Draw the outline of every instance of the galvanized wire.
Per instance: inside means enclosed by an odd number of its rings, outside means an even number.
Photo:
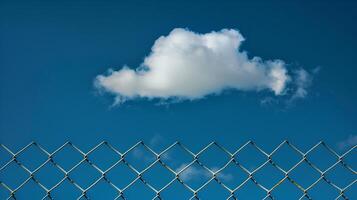
[[[229,196],[224,199],[240,199],[239,192],[242,187],[250,181],[267,194],[263,199],[278,199],[271,193],[284,182],[288,182],[299,190],[301,194],[300,199],[313,199],[310,195],[310,190],[315,187],[319,182],[323,181],[339,192],[338,195],[330,199],[349,199],[345,192],[350,189],[356,182],[356,172],[351,165],[345,162],[345,157],[354,153],[356,145],[352,147],[342,154],[338,154],[335,150],[323,142],[320,142],[304,152],[288,141],[284,141],[270,152],[265,151],[251,140],[239,147],[236,151],[232,152],[215,142],[208,144],[199,151],[195,153],[180,142],[176,142],[159,152],[152,149],[153,148],[141,141],[137,143],[124,152],[122,152],[106,141],[104,141],[85,152],[69,141],[51,152],[46,149],[36,142],[32,142],[16,152],[1,143],[1,147],[12,157],[0,169],[0,173],[4,173],[5,170],[9,165],[14,163],[27,173],[27,178],[15,188],[10,187],[4,180],[0,180],[0,184],[8,193],[7,199],[17,199],[17,194],[27,183],[31,181],[40,187],[45,193],[42,199],[54,199],[52,194],[55,189],[59,187],[64,181],[68,181],[82,193],[76,199],[89,199],[88,192],[100,182],[104,180],[107,184],[115,190],[118,194],[115,199],[127,199],[126,195],[126,191],[139,181],[156,194],[151,199],[163,199],[162,193],[167,190],[176,180],[193,195],[189,199],[201,199],[200,192],[212,182],[216,182],[225,190],[229,192]],[[173,175],[173,179],[160,188],[156,187],[142,176],[155,165],[160,164],[164,169]],[[100,173],[100,177],[93,181],[89,186],[85,187],[72,178],[71,173],[79,167],[82,163],[86,163]],[[253,147],[264,156],[264,162],[259,166],[252,170],[247,168],[237,160],[237,156],[248,146]],[[229,159],[220,169],[213,169],[205,165],[200,158],[201,155],[214,145],[218,151],[225,153]],[[156,157],[148,166],[141,170],[137,169],[126,159],[128,154],[141,146]],[[108,169],[102,169],[89,158],[90,155],[102,146],[107,146],[118,158]],[[320,175],[311,185],[305,187],[296,180],[290,174],[303,162]],[[191,161],[179,169],[174,169],[167,164],[162,158],[172,149],[177,147],[184,151],[191,157]],[[192,188],[182,176],[188,168],[194,165],[198,165],[207,172],[209,178],[197,188]],[[135,174],[135,178],[123,187],[120,187],[111,181],[107,174],[120,164],[123,164],[131,171]],[[241,183],[233,188],[225,183],[218,174],[223,171],[231,164],[235,165],[246,174],[246,179]],[[48,187],[39,180],[35,175],[47,164],[51,164],[63,173],[62,179],[52,186]],[[31,170],[17,158],[31,147],[35,147],[46,156],[46,160],[36,168]],[[270,188],[257,180],[255,176],[261,169],[269,164],[283,174],[284,176]],[[285,145],[299,156],[299,161],[293,165],[290,169],[285,169],[279,165],[273,157]],[[66,170],[54,157],[66,147],[70,147],[81,155],[81,160],[72,167]],[[325,169],[321,169],[309,159],[309,155],[319,147],[322,147],[336,159],[330,166]],[[351,173],[352,181],[346,186],[342,187],[328,178],[326,174],[333,170],[337,165],[341,165],[345,170]]]

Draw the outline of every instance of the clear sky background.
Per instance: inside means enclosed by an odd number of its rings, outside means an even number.
[[[52,149],[69,140],[85,149],[103,140],[109,140],[122,150],[141,140],[149,142],[160,140],[159,145],[164,146],[179,140],[196,150],[214,140],[233,150],[248,140],[254,140],[268,150],[286,138],[301,147],[306,148],[322,140],[342,152],[357,141],[357,105],[356,54],[357,50],[356,1],[149,1],[2,1],[0,3],[0,142],[16,149],[34,140]],[[138,66],[149,53],[154,41],[161,36],[167,35],[175,28],[187,28],[198,33],[206,33],[227,28],[237,29],[246,39],[241,49],[247,51],[249,56],[259,56],[264,59],[281,59],[285,61],[289,70],[303,68],[310,72],[319,69],[314,75],[306,97],[287,104],[287,98],[279,97],[268,91],[263,92],[230,90],[218,95],[211,95],[199,100],[158,105],[158,100],[138,99],[113,107],[114,97],[107,93],[99,94],[94,85],[95,77],[111,68],[119,71],[124,65]],[[268,97],[274,99],[268,104],[260,103]]]

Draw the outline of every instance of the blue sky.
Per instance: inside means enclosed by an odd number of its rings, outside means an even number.
[[[342,152],[356,142],[357,128],[357,86],[355,60],[357,49],[356,2],[350,1],[248,1],[114,1],[0,1],[0,141],[14,149],[18,148],[34,140],[52,149],[69,140],[85,149],[103,140],[108,140],[124,149],[140,140],[149,141],[159,136],[164,146],[178,140],[196,149],[214,140],[233,149],[252,139],[268,150],[286,138],[304,149],[322,140]],[[290,102],[291,95],[276,95],[270,90],[225,90],[219,94],[211,94],[195,100],[187,100],[161,105],[158,99],[135,98],[113,107],[115,95],[98,90],[94,85],[96,77],[107,73],[108,69],[119,70],[125,65],[136,69],[150,53],[155,40],[162,36],[168,36],[174,28],[181,28],[202,34],[225,29],[236,29],[245,39],[239,49],[248,52],[248,57],[258,56],[263,60],[281,59],[292,77],[294,71],[302,68],[311,74],[312,82],[306,89],[308,95]],[[268,105],[261,103],[270,98]]]
[[[252,139],[264,142],[268,137],[274,144],[286,138],[302,143],[313,143],[321,139],[333,144],[356,134],[356,86],[354,60],[356,41],[354,37],[357,29],[353,25],[355,3],[350,2],[338,3],[304,2],[280,2],[264,3],[260,2],[226,3],[209,2],[203,3],[178,3],[160,2],[154,4],[139,2],[124,3],[104,2],[15,2],[2,2],[1,19],[1,108],[0,125],[2,142],[12,144],[24,144],[34,139],[43,143],[59,144],[68,140],[82,143],[85,135],[86,142],[94,143],[103,139],[109,139],[124,143],[150,139],[155,135],[160,135],[170,141],[178,139],[189,142],[199,140],[203,143],[214,140],[230,144]],[[188,28],[193,31],[203,33],[229,28],[237,28],[246,39],[242,48],[253,56],[259,56],[265,59],[281,59],[291,65],[309,70],[320,67],[320,72],[315,76],[307,97],[288,108],[283,105],[261,106],[260,102],[265,96],[258,92],[229,91],[221,95],[208,96],[204,99],[191,102],[187,101],[167,106],[156,106],[155,102],[139,99],[111,109],[113,97],[109,95],[99,96],[93,84],[95,77],[106,72],[109,68],[120,69],[123,65],[138,66],[149,53],[152,45],[159,36],[168,35],[171,30],[178,27]]]

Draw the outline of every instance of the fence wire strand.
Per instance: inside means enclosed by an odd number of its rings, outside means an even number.
[[[301,195],[299,199],[312,199],[309,192],[322,181],[326,183],[339,192],[338,195],[331,199],[349,199],[345,192],[350,189],[356,182],[356,172],[351,165],[345,162],[345,157],[354,153],[356,145],[347,150],[346,152],[340,155],[333,149],[324,142],[320,142],[304,152],[288,141],[284,141],[270,152],[265,151],[254,142],[249,141],[238,148],[236,151],[232,152],[215,142],[213,142],[205,146],[199,151],[196,154],[180,142],[176,142],[170,145],[160,152],[153,150],[152,147],[141,141],[132,146],[124,152],[120,151],[107,141],[103,141],[86,152],[82,150],[72,143],[67,142],[51,152],[47,150],[36,142],[32,142],[16,152],[1,143],[1,147],[11,158],[1,166],[0,171],[1,175],[12,164],[19,166],[23,171],[27,173],[27,178],[16,187],[12,187],[3,180],[0,180],[0,186],[8,192],[8,199],[17,199],[17,194],[27,183],[31,181],[41,188],[45,194],[42,199],[55,199],[52,194],[54,190],[58,188],[66,181],[75,187],[81,193],[76,199],[90,199],[88,192],[100,182],[103,181],[117,192],[115,199],[127,199],[126,192],[138,182],[143,183],[147,188],[156,194],[151,199],[163,199],[162,193],[177,181],[181,185],[192,194],[189,199],[201,199],[200,192],[206,188],[211,182],[215,182],[230,194],[225,199],[241,199],[240,194],[240,189],[250,182],[266,193],[264,199],[276,199],[280,197],[273,195],[273,191],[285,182],[288,182],[300,191]],[[213,169],[206,165],[201,161],[201,155],[214,146],[219,151],[225,154],[229,159],[224,165],[217,169]],[[252,147],[264,156],[264,160],[259,166],[254,169],[247,169],[237,158],[244,149],[248,148],[248,146]],[[81,164],[87,164],[92,168],[98,172],[100,176],[85,187],[76,181],[71,175]],[[159,165],[166,171],[173,175],[174,178],[166,183],[161,187],[156,187],[148,180],[143,176],[156,165]],[[179,169],[175,169],[166,163],[163,158],[172,148],[178,148],[191,157],[191,161]],[[153,161],[143,169],[139,169],[130,163],[127,158],[129,154],[139,147],[144,149],[155,157]],[[113,164],[104,170],[88,157],[103,146],[107,147],[110,151],[116,155],[116,160],[113,160]],[[195,165],[199,166],[207,172],[201,176],[208,174],[208,179],[198,187],[194,188],[188,184],[184,177],[185,170]],[[37,173],[43,169],[46,164],[50,164],[59,170],[63,176],[60,180],[50,187],[42,183],[37,177]],[[134,179],[123,186],[116,185],[107,175],[111,171],[120,164],[122,164],[135,175]],[[318,173],[320,176],[309,185],[304,187],[299,181],[290,175],[303,163]],[[299,160],[291,168],[287,169],[281,167],[273,157],[283,146],[287,147],[299,156]],[[282,178],[274,183],[271,188],[258,181],[255,176],[259,172],[268,164],[283,174]],[[223,171],[233,164],[247,176],[243,181],[235,187],[226,184],[219,175]],[[31,170],[26,164],[21,162],[19,157],[30,148],[35,148],[46,156],[46,160],[34,169]],[[56,161],[55,156],[68,147],[70,147],[81,155],[81,160],[69,169],[65,169],[60,162]],[[322,147],[334,157],[335,161],[325,169],[319,167],[309,159],[309,155],[317,149]],[[326,175],[339,165],[351,174],[352,180],[350,183],[343,187],[331,180]]]

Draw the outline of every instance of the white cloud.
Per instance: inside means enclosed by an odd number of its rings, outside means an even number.
[[[308,71],[302,68],[293,71],[291,80],[291,84],[289,86],[286,90],[285,95],[286,93],[285,98],[276,98],[271,96],[267,96],[260,100],[260,104],[264,106],[268,106],[276,104],[282,104],[287,106],[288,107],[292,106],[295,102],[297,100],[306,98],[309,92],[308,91],[309,88],[312,84],[314,78],[316,74],[318,74],[320,70],[320,67],[316,67],[310,71]]]
[[[276,95],[283,94],[287,85],[290,80],[284,61],[280,60],[264,60],[259,57],[248,58],[247,53],[239,48],[244,40],[242,35],[236,30],[230,29],[224,29],[220,31],[201,34],[190,31],[186,29],[176,28],[170,32],[168,36],[162,36],[157,39],[154,44],[149,55],[145,58],[143,63],[135,69],[125,66],[118,71],[110,70],[107,75],[99,75],[96,77],[95,84],[98,88],[116,95],[116,103],[120,103],[130,99],[141,98],[146,98],[150,99],[157,98],[165,100],[168,99],[193,100],[202,98],[210,94],[217,94],[226,89],[234,89],[244,91],[253,91],[270,90]],[[297,95],[304,95],[305,91],[302,89]]]
[[[184,168],[189,164],[185,163],[187,164],[183,164],[175,171],[177,172],[181,172],[179,171],[183,170],[179,175],[179,176],[183,181],[198,180],[203,179],[210,178],[213,176],[212,173],[202,167],[191,165],[185,169]],[[233,179],[233,175],[228,173],[225,173],[221,171],[218,173],[217,174],[217,178],[223,181],[230,181]],[[215,167],[211,169],[215,174],[218,170],[220,169],[216,167]]]
[[[293,100],[300,98],[304,98],[308,95],[307,88],[311,85],[312,81],[312,75],[305,70],[301,68],[295,72],[295,74],[296,80],[295,78],[296,89],[294,93],[291,98]]]
[[[187,165],[188,164],[183,164],[175,171],[177,172],[181,172],[179,171],[183,170],[179,175],[180,178],[184,181],[188,181],[198,179],[207,178],[211,176],[211,173],[208,171],[202,168],[203,169],[193,166],[192,165],[185,169],[184,169]]]

